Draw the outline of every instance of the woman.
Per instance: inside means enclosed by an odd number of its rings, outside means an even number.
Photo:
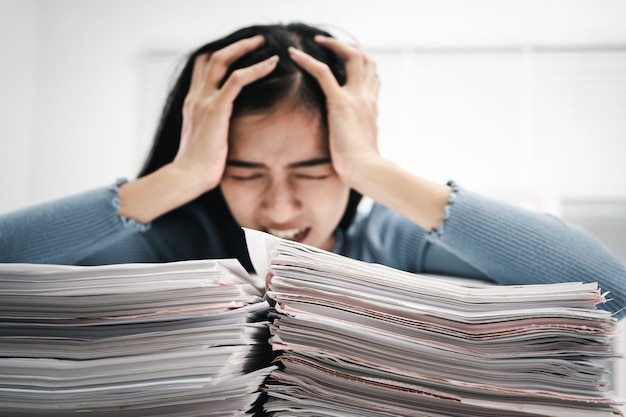
[[[381,157],[377,149],[377,99],[379,84],[374,63],[357,47],[336,40],[322,30],[301,24],[247,27],[193,52],[168,98],[152,151],[138,179],[4,215],[0,220],[0,261],[78,264],[173,261],[187,259],[236,257],[251,270],[240,226],[257,229],[359,259],[409,271],[477,278],[500,284],[546,283],[564,281],[598,281],[615,299],[604,307],[616,312],[626,305],[626,267],[593,236],[552,216],[530,212],[485,198],[452,184],[436,184],[413,175]],[[363,194],[376,202],[368,212],[355,210]]]

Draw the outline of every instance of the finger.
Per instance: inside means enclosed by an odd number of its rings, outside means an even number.
[[[380,80],[377,71],[377,66],[375,61],[368,56],[366,56],[365,69],[365,71],[369,81],[374,83],[374,84],[378,85],[380,84]]]
[[[271,57],[254,65],[233,71],[221,88],[221,93],[225,100],[233,102],[243,87],[267,75],[274,70],[279,59],[278,54]]]
[[[339,85],[335,77],[327,64],[320,61],[314,58],[310,55],[300,50],[290,46],[289,50],[290,56],[293,61],[315,78],[326,95],[328,97],[332,90],[340,86]]]
[[[319,45],[327,48],[345,60],[346,71],[348,76],[348,80],[352,82],[359,82],[364,79],[368,79],[369,74],[372,70],[371,66],[368,61],[372,61],[358,46],[344,42],[334,38],[317,35],[314,39]]]
[[[208,54],[201,54],[195,58],[194,63],[189,91],[187,95],[190,96],[195,96],[199,94],[202,90],[206,79],[205,75],[208,57]]]
[[[374,61],[371,57],[366,55],[365,58],[365,66],[369,74],[373,74],[375,77],[377,74],[377,66],[376,61]]]
[[[338,55],[345,60],[359,56],[363,55],[360,49],[356,45],[341,41],[335,38],[319,35],[314,36],[314,41],[320,45],[325,47],[336,53]]]
[[[212,53],[208,62],[209,68],[208,76],[210,85],[216,89],[226,74],[231,64],[244,55],[254,50],[260,46],[265,42],[265,38],[261,35],[257,35],[252,37],[240,40]]]

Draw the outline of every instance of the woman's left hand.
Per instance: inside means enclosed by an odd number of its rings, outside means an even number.
[[[345,60],[346,82],[343,86],[339,84],[328,65],[299,50],[291,48],[290,54],[293,61],[313,76],[319,83],[326,97],[329,129],[329,144],[332,163],[336,172],[347,186],[402,214],[426,230],[436,229],[443,220],[444,212],[451,190],[447,185],[435,183],[412,174],[392,162],[382,158],[377,147],[377,102],[380,83],[376,73],[375,62],[356,46],[331,38],[318,36],[314,40],[320,45],[327,48]]]
[[[377,146],[377,118],[378,114],[377,103],[380,84],[374,61],[356,46],[328,37],[316,36],[315,41],[320,45],[329,49],[345,60],[346,82],[343,86],[339,84],[328,65],[297,49],[290,47],[290,56],[297,64],[317,79],[326,97],[329,129],[329,144],[333,167],[345,184],[355,189],[358,181],[359,169],[367,165],[360,163],[371,158],[380,158]]]

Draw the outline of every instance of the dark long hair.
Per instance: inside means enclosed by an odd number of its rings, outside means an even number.
[[[234,70],[254,64],[274,55],[280,56],[277,67],[268,75],[244,87],[234,102],[232,117],[247,114],[265,112],[273,110],[286,99],[295,99],[296,104],[319,114],[323,124],[327,125],[325,96],[316,80],[292,62],[288,54],[288,46],[294,46],[306,52],[329,66],[341,86],[346,82],[345,66],[343,60],[331,51],[316,44],[313,40],[315,35],[331,36],[329,32],[301,23],[290,24],[259,25],[242,28],[220,39],[202,46],[190,54],[168,96],[157,130],[151,151],[139,175],[140,177],[150,174],[173,160],[178,150],[182,125],[182,110],[184,101],[190,86],[194,62],[197,56],[216,51],[239,40],[260,34],[264,36],[265,42],[262,46],[236,60],[229,68],[222,83]],[[212,216],[224,220],[217,222],[225,233],[232,233],[233,228],[239,229],[230,213],[219,186],[188,204],[202,205],[204,210]],[[361,197],[356,191],[351,190],[345,213],[338,227],[344,229],[348,227],[352,221]],[[184,206],[166,215],[171,215],[185,207]]]

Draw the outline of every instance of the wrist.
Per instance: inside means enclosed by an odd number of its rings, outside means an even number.
[[[392,168],[393,164],[389,161],[385,159],[377,153],[369,152],[364,152],[360,154],[354,153],[353,157],[343,163],[339,174],[345,184],[364,195],[371,195],[371,190],[381,178],[380,175],[384,175]]]
[[[172,182],[176,182],[183,189],[188,193],[198,196],[218,186],[221,181],[223,173],[223,168],[217,168],[215,164],[206,163],[202,163],[180,159],[177,159],[161,168],[165,171],[165,175],[169,176]]]
[[[365,195],[368,194],[366,189],[371,182],[372,178],[376,179],[376,173],[382,169],[387,161],[377,153],[368,151],[353,151],[348,158],[339,158],[333,159],[333,166],[339,176],[346,185]]]

